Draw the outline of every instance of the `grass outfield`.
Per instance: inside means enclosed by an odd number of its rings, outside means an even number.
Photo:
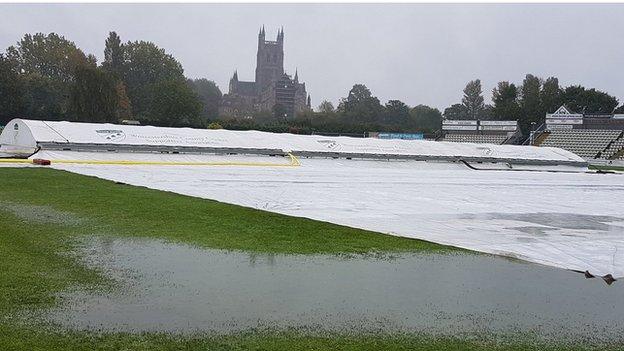
[[[603,165],[589,165],[589,169],[603,171],[617,171],[624,172],[624,167],[619,166]]]
[[[416,240],[401,238],[315,221],[291,217],[159,191],[125,185],[50,169],[34,168],[13,169],[0,167],[0,314],[0,350],[579,350],[584,349],[565,346],[542,345],[520,342],[469,341],[451,338],[434,339],[426,336],[408,335],[368,335],[357,336],[331,335],[315,336],[289,332],[252,332],[222,336],[182,336],[158,333],[143,333],[139,334],[66,331],[35,323],[25,324],[17,322],[16,316],[20,311],[44,308],[56,304],[55,293],[74,287],[97,289],[106,287],[106,277],[84,267],[71,254],[76,237],[93,234],[150,237],[214,248],[279,253],[364,253],[421,251],[444,252],[454,248]]]
[[[453,248],[423,241],[396,237],[312,220],[293,217],[171,193],[119,184],[99,179],[51,169],[33,168],[0,168],[0,198],[23,204],[48,206],[58,211],[69,212],[85,219],[93,226],[92,231],[117,235],[159,238],[218,249],[241,250],[271,253],[362,253],[396,251],[445,251]]]

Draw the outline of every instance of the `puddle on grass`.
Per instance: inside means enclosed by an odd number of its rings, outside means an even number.
[[[302,328],[306,330],[345,332],[417,332],[459,335],[482,334],[533,333],[547,339],[577,339],[622,340],[624,333],[624,292],[620,283],[607,287],[601,279],[586,279],[578,273],[486,255],[464,254],[404,254],[388,258],[253,254],[202,249],[159,241],[94,237],[81,248],[86,265],[101,269],[119,283],[112,292],[90,293],[77,291],[64,293],[62,306],[49,312],[46,317],[69,328],[140,332],[144,331],[229,333],[254,328]]]
[[[5,211],[14,215],[22,220],[32,222],[43,224],[49,223],[50,224],[56,224],[73,226],[83,224],[84,220],[81,218],[71,213],[56,210],[51,207],[46,206],[22,204],[2,201],[0,201],[0,211]]]

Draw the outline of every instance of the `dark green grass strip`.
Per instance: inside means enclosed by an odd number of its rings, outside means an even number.
[[[620,171],[624,172],[624,167],[617,166],[603,165],[605,166],[599,165],[589,165],[589,169],[593,170],[606,171]]]
[[[66,211],[92,219],[99,224],[102,231],[119,235],[160,238],[199,245],[204,247],[274,253],[361,253],[399,251],[447,251],[453,248],[423,241],[396,237],[312,220],[281,215],[218,202],[149,189],[118,184],[103,180],[50,169],[29,168],[21,169],[0,168],[0,198],[25,204],[52,206],[55,210]]]
[[[247,350],[262,351],[319,351],[330,350],[353,351],[450,351],[565,351],[598,350],[623,350],[621,346],[615,345],[593,348],[585,346],[561,346],[527,342],[501,342],[465,340],[449,337],[443,338],[409,335],[375,335],[351,336],[339,335],[317,336],[304,335],[294,332],[284,332],[268,334],[261,332],[252,332],[221,336],[180,336],[158,333],[132,334],[126,333],[46,332],[29,329],[19,329],[0,325],[0,335],[11,335],[15,337],[10,340],[0,336],[0,349],[7,351],[28,350],[116,351],[121,350],[144,351],[237,351]]]

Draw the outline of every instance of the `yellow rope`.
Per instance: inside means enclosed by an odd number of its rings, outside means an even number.
[[[32,160],[26,159],[4,159],[0,158],[0,163],[32,163]]]
[[[83,164],[106,165],[161,165],[184,166],[246,166],[269,167],[299,167],[301,164],[297,157],[288,152],[290,163],[286,164],[279,163],[259,162],[178,162],[156,161],[135,161],[121,160],[117,161],[113,160],[102,161],[90,160],[51,160],[51,164]],[[0,159],[0,163],[33,163],[33,160],[27,159]]]

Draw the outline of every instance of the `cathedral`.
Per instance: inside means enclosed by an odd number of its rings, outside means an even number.
[[[294,118],[298,112],[310,109],[310,97],[306,92],[305,83],[299,83],[298,72],[295,72],[294,78],[284,72],[284,53],[283,49],[284,37],[283,29],[279,29],[276,42],[265,40],[265,30],[263,26],[258,35],[258,42],[257,59],[255,75],[255,81],[240,81],[236,70],[229,82],[228,94],[224,94],[221,105],[221,114],[225,116],[239,117],[243,118],[250,117],[257,111],[270,111],[274,113],[284,114],[285,118]]]

